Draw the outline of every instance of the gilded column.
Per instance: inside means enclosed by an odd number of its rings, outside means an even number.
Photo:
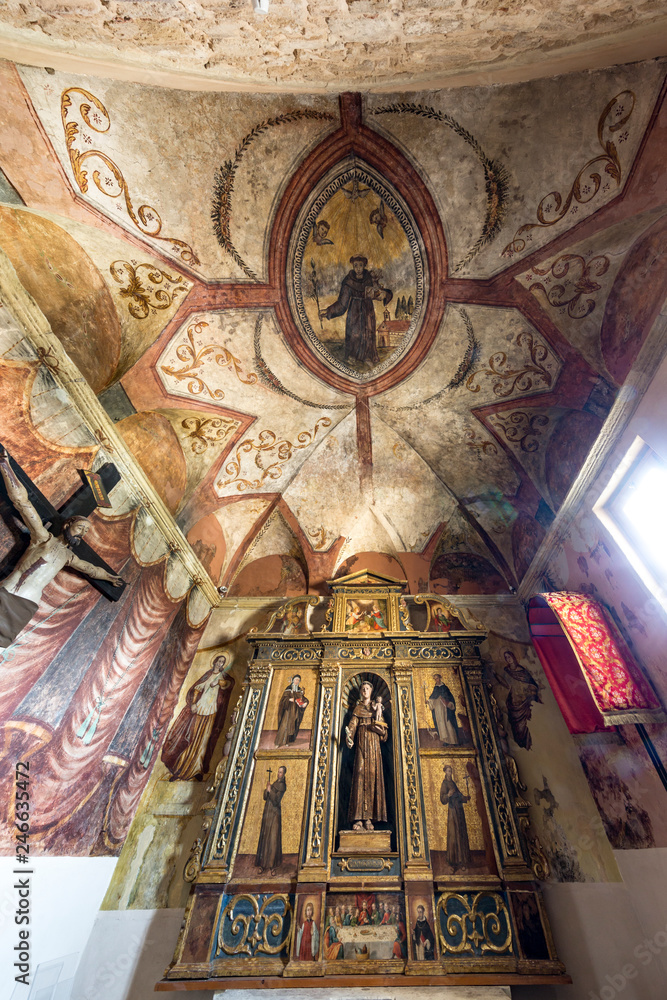
[[[395,660],[392,668],[397,700],[396,723],[398,729],[400,745],[401,787],[403,802],[403,818],[401,822],[401,833],[404,845],[403,855],[404,859],[403,870],[405,880],[432,878],[427,840],[420,765],[417,744],[417,728],[412,671],[410,661]]]
[[[246,693],[237,730],[236,742],[231,753],[224,786],[205,854],[204,866],[196,881],[208,881],[225,882],[229,876],[238,845],[243,816],[254,770],[254,752],[260,736],[270,687],[269,683],[273,668],[267,660],[256,660],[250,664]]]
[[[339,723],[338,691],[339,663],[324,660],[320,665],[320,687],[317,717],[314,723],[316,734],[310,785],[311,792],[305,838],[302,850],[302,862],[298,877],[300,882],[327,882],[333,832],[332,810],[334,801],[333,785],[337,764],[337,734]]]
[[[520,832],[512,786],[497,735],[495,722],[483,676],[483,667],[478,648],[479,637],[469,639],[460,638],[462,652],[461,671],[467,698],[469,714],[478,749],[483,791],[493,836],[494,850],[501,877],[513,880],[529,880],[534,877],[531,871],[524,840]]]

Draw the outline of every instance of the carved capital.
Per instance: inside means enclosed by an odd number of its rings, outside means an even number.
[[[264,687],[269,680],[271,669],[271,664],[266,661],[260,660],[251,662],[249,669],[249,682],[252,687]]]

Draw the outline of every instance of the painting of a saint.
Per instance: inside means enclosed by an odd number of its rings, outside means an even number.
[[[313,902],[309,899],[305,904],[302,921],[298,928],[296,946],[296,956],[299,960],[306,961],[317,961],[319,956],[319,934],[315,918],[315,911]]]
[[[441,674],[433,674],[434,687],[428,699],[428,705],[432,714],[434,729],[441,743],[449,745],[458,745],[460,741],[458,725],[456,715],[456,706],[454,697],[449,687],[444,683]]]
[[[414,927],[412,931],[412,940],[415,960],[435,960],[435,938],[433,930],[429,922],[426,917],[426,911],[424,905],[418,905],[417,910],[417,914]]]
[[[345,622],[345,631],[354,632],[379,632],[387,629],[386,610],[386,600],[349,600],[346,605]]]
[[[233,684],[233,680],[223,672],[228,658],[221,654],[214,658],[211,669],[202,676],[187,692],[185,705],[172,726],[165,740],[161,755],[161,759],[171,773],[170,781],[181,780],[202,780],[208,769],[217,738],[222,728]]]
[[[387,822],[387,810],[381,749],[380,744],[388,739],[388,728],[385,722],[376,722],[376,704],[372,701],[373,687],[370,681],[364,681],[361,686],[359,699],[353,711],[349,726],[345,726],[345,740],[348,748],[355,749],[354,763],[348,815],[354,830],[374,830],[374,822]]]
[[[305,633],[305,623],[303,619],[303,608],[299,607],[293,607],[288,609],[285,613],[280,629],[281,634],[286,635],[296,635]]]
[[[263,794],[264,806],[255,863],[261,873],[268,869],[274,876],[277,868],[282,864],[283,857],[282,850],[282,822],[281,803],[287,788],[285,780],[286,772],[286,767],[282,764],[278,769],[276,782],[270,783],[270,774]]]
[[[441,785],[440,794],[441,803],[448,806],[447,833],[447,862],[455,872],[459,870],[466,871],[471,861],[471,855],[466,820],[463,805],[470,801],[470,796],[462,793],[455,782],[451,765],[445,765],[444,770],[444,778]]]
[[[381,271],[367,269],[368,258],[360,253],[349,258],[352,268],[342,281],[337,300],[326,308],[320,310],[320,319],[330,320],[346,314],[344,361],[353,360],[364,362],[378,363],[380,359],[377,351],[375,307],[374,300],[379,300],[385,307],[393,297],[392,291],[380,284],[382,277]]]
[[[309,702],[301,685],[301,675],[294,675],[282,695],[278,708],[278,728],[275,740],[275,746],[282,746],[295,742],[304,714]]]
[[[452,627],[453,621],[441,605],[434,605],[432,613],[432,622],[433,630],[437,632],[449,632]]]
[[[531,719],[533,702],[541,703],[541,699],[538,684],[527,669],[519,664],[514,653],[509,649],[504,652],[505,663],[504,678],[496,672],[495,676],[500,684],[508,690],[505,704],[512,734],[518,746],[528,750],[532,748],[532,739],[527,723]]]
[[[329,367],[360,381],[373,377],[375,367],[388,367],[402,356],[414,340],[423,314],[427,277],[422,244],[409,211],[400,197],[377,172],[353,158],[344,160],[335,169],[338,175],[325,178],[305,201],[290,241],[288,272],[291,276],[290,303],[298,329],[316,354]],[[413,304],[409,316],[404,308],[400,318],[392,319],[389,306],[397,302]]]

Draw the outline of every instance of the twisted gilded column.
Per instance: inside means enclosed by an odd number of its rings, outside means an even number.
[[[405,880],[432,878],[428,848],[417,738],[417,725],[411,664],[404,660],[395,660],[392,667],[396,696],[396,723],[398,730],[400,746],[400,763],[401,791],[403,802],[401,829],[403,840],[403,874]]]
[[[311,794],[299,875],[299,882],[327,882],[333,830],[332,807],[334,799],[333,786],[337,765],[337,734],[339,726],[339,711],[338,680],[340,671],[338,663],[324,660],[320,663],[318,712],[314,724],[316,734],[312,765],[310,786]]]
[[[510,880],[524,881],[533,879],[526,844],[520,831],[515,806],[515,797],[502,750],[499,744],[488,692],[483,680],[483,667],[478,648],[478,638],[462,639],[460,643],[462,652],[461,671],[467,701],[470,720],[475,734],[475,741],[478,749],[483,792],[493,837],[494,852],[501,877]]]
[[[225,882],[229,876],[237,849],[242,825],[242,821],[254,771],[254,751],[260,738],[270,686],[269,682],[273,668],[267,660],[252,661],[249,668],[248,683],[237,729],[236,741],[231,754],[224,785],[205,853],[204,865],[197,881]]]

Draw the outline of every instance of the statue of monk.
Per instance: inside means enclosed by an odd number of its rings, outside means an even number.
[[[345,737],[348,748],[355,748],[354,766],[348,816],[353,825],[353,830],[374,830],[373,822],[387,822],[387,813],[381,749],[380,744],[388,739],[388,728],[386,723],[376,723],[376,714],[372,702],[373,685],[368,681],[364,681],[361,686],[360,698],[353,711],[350,723],[345,729]]]

